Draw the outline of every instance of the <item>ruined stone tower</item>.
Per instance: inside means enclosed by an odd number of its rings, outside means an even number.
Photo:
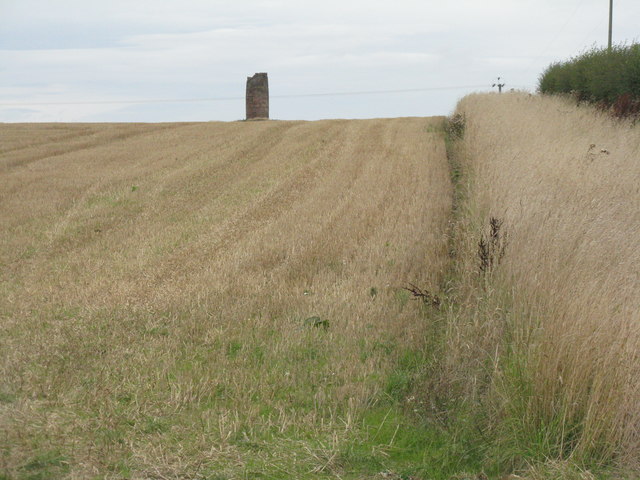
[[[246,120],[261,118],[264,119],[269,119],[269,102],[268,79],[267,73],[257,73],[252,77],[247,77],[246,98]]]

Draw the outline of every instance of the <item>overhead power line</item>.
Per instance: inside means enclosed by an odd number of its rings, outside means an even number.
[[[12,103],[0,103],[0,106],[56,106],[79,105],[114,105],[137,104],[177,103],[188,103],[209,102],[235,100],[241,100],[245,97],[220,97],[216,98],[202,98],[180,99],[150,99],[128,100],[84,101],[46,102],[48,101],[38,102]]]
[[[117,105],[140,104],[183,103],[200,103],[224,101],[235,101],[244,100],[246,97],[215,97],[211,98],[158,99],[119,100],[97,101],[80,101],[50,102],[46,101],[40,102],[1,102],[0,106],[24,107],[29,106],[58,106],[81,105]],[[315,97],[346,96],[387,94],[450,90],[474,89],[479,88],[486,88],[488,85],[468,85],[464,86],[457,86],[435,87],[407,89],[355,91],[316,93],[278,95],[271,95],[271,98],[292,98]]]
[[[407,89],[385,90],[358,91],[344,92],[318,93],[279,95],[272,95],[271,98],[288,98],[311,97],[336,96],[366,95],[373,94],[384,94],[420,92],[429,91],[452,90],[463,89],[484,88],[488,85],[468,85],[466,86],[457,86],[437,87],[423,88]]]
[[[527,69],[529,72],[534,66],[537,61],[545,56],[550,47],[556,44],[558,40],[565,31],[568,26],[574,18],[576,14],[585,2],[585,0],[578,0],[575,7],[571,13],[558,31],[551,38],[539,54],[533,57],[530,64]]]

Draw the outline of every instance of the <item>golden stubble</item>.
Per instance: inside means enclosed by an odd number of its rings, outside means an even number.
[[[2,264],[0,306],[3,357],[0,366],[5,391],[15,400],[3,407],[1,429],[12,445],[6,464],[10,470],[26,460],[35,443],[75,444],[75,475],[98,471],[123,458],[134,459],[139,468],[189,469],[189,462],[219,461],[242,466],[243,458],[231,439],[267,428],[283,432],[342,432],[384,386],[384,376],[401,352],[424,344],[424,310],[418,302],[409,301],[400,288],[411,282],[436,291],[447,264],[447,227],[452,197],[439,119],[408,118],[387,120],[136,125],[3,125],[3,151],[0,158],[0,260]],[[101,430],[128,432],[121,443],[95,439]],[[304,322],[313,316],[329,323],[313,328]],[[176,440],[189,453],[172,455]],[[47,439],[33,440],[44,427]],[[157,427],[147,419],[164,419]]]

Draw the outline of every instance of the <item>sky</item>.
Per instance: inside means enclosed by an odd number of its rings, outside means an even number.
[[[141,122],[241,120],[245,115],[244,97],[247,77],[257,72],[269,73],[271,119],[364,118],[449,115],[460,98],[473,91],[491,91],[499,76],[508,88],[535,91],[539,75],[552,62],[567,59],[593,46],[607,46],[609,0],[325,0],[312,2],[299,0],[0,0],[0,122]],[[640,0],[615,0],[613,37],[616,44],[640,40]]]

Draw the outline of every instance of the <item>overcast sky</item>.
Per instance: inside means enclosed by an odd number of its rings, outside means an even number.
[[[609,0],[325,0],[312,2],[299,0],[0,0],[0,122],[184,121],[233,120],[245,118],[244,96],[247,76],[260,72],[269,72],[272,119],[354,118],[449,115],[459,98],[470,91],[489,90],[499,75],[508,87],[535,90],[538,76],[551,61],[566,59],[594,45],[606,46]],[[640,38],[640,0],[614,0],[614,43],[629,42]],[[387,93],[314,96],[309,95],[374,91]],[[183,100],[200,99],[192,102],[154,102],[158,100]]]

